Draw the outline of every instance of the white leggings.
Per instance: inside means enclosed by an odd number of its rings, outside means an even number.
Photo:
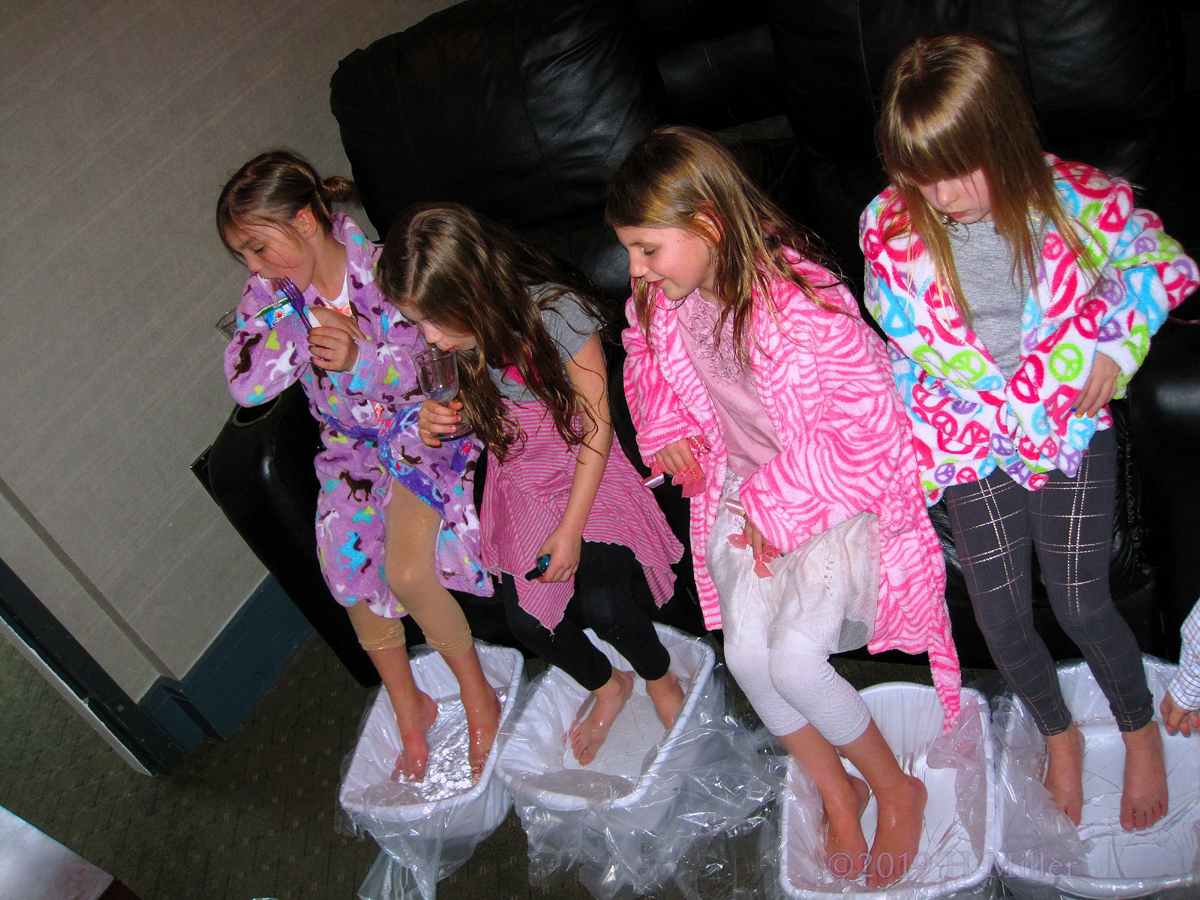
[[[744,640],[724,642],[725,663],[768,730],[775,735],[791,734],[810,722],[834,746],[844,746],[864,734],[871,720],[870,712],[859,693],[833,669],[824,651],[792,634],[788,636],[787,646],[765,647],[766,628],[757,636],[744,629],[739,633]]]
[[[862,563],[870,554],[849,552],[839,543],[845,535],[866,534],[855,530],[853,522],[826,533],[819,553],[814,541],[807,552],[791,553],[772,564],[773,578],[760,578],[754,573],[751,550],[732,548],[727,535],[743,531],[744,520],[730,512],[725,501],[740,485],[740,478],[729,476],[706,549],[706,565],[718,590],[723,627],[725,660],[731,672],[766,727],[775,735],[789,735],[811,722],[835,747],[847,744],[864,734],[872,717],[859,693],[832,668],[827,655],[838,646],[837,636],[845,612],[865,595],[872,610],[878,593],[878,571]]]

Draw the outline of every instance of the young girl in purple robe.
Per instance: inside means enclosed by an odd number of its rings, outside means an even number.
[[[500,708],[496,694],[485,679],[464,614],[447,587],[488,595],[493,587],[478,563],[478,525],[471,503],[471,481],[480,447],[470,439],[438,451],[426,449],[416,437],[415,415],[401,412],[421,401],[409,352],[420,345],[419,333],[382,296],[373,277],[378,250],[349,216],[330,212],[331,203],[353,198],[353,183],[341,178],[322,179],[308,162],[290,152],[278,151],[257,156],[239,169],[222,190],[217,209],[217,228],[227,249],[251,270],[237,312],[237,330],[225,353],[225,372],[235,401],[248,408],[270,400],[298,380],[321,427],[322,449],[314,461],[320,487],[316,524],[319,563],[332,595],[346,608],[359,639],[378,670],[394,709],[404,750],[395,770],[408,779],[423,780],[428,754],[426,732],[439,712],[433,700],[416,686],[410,669],[401,617],[410,612],[458,678],[471,737],[469,762],[479,776],[498,727]],[[411,463],[397,480],[380,466],[378,441],[386,434]]]

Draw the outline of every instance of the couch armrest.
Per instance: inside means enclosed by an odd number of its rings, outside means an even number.
[[[215,501],[247,544],[358,682],[366,687],[379,682],[373,665],[359,644],[346,614],[332,597],[322,577],[317,554],[314,523],[319,485],[313,468],[313,457],[320,447],[319,424],[309,412],[307,398],[297,383],[269,402],[252,408],[236,407],[209,450],[207,461],[208,486]]]
[[[1143,480],[1150,527],[1149,551],[1158,568],[1158,598],[1168,652],[1172,658],[1178,658],[1180,626],[1200,594],[1200,479],[1200,325],[1170,318],[1153,339],[1148,357],[1130,386],[1133,449]]]

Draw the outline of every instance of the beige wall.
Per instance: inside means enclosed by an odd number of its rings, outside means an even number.
[[[244,275],[223,251],[212,224],[216,194],[231,171],[261,149],[287,145],[308,155],[322,173],[349,173],[328,103],[328,81],[340,57],[378,37],[404,28],[449,3],[444,0],[255,0],[251,2],[8,0],[0,5],[0,399],[0,555],[132,697],[139,698],[158,675],[183,676],[265,574],[188,469],[215,436],[232,406],[221,371],[222,342],[212,323],[236,303]]]

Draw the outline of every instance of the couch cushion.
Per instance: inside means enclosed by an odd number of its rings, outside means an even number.
[[[730,34],[703,39],[662,53],[657,60],[665,98],[665,114],[671,120],[711,129],[722,129],[779,115],[786,111],[769,30],[765,23]]]
[[[787,0],[769,0],[772,35],[794,134],[813,158],[804,221],[830,243],[842,267],[856,279],[863,265],[857,242],[857,220],[864,207],[887,184],[873,141],[885,73],[898,50],[919,34],[971,31],[991,40],[1010,62],[1034,104],[1046,147],[1065,159],[1084,161],[1150,189],[1144,201],[1154,209],[1158,196],[1176,197],[1191,183],[1163,177],[1161,133],[1173,120],[1172,110],[1182,89],[1181,50],[1169,16],[1159,3],[1134,0],[1022,0],[1021,4],[991,0],[812,0],[801,5]],[[1177,214],[1168,224],[1186,241],[1191,233]]]
[[[369,217],[382,237],[402,207],[421,200],[459,201],[511,226],[527,226],[559,219],[603,204],[608,177],[635,142],[656,124],[655,93],[639,67],[627,29],[627,7],[616,0],[467,0],[345,57],[331,81],[331,106]]]
[[[917,35],[969,30],[991,40],[1009,60],[1033,102],[1050,148],[1066,158],[1082,159],[1111,172],[1134,178],[1140,159],[1130,159],[1124,142],[1112,143],[1111,138],[1121,134],[1134,143],[1143,136],[1139,126],[1164,117],[1180,92],[1180,73],[1171,69],[1172,49],[1167,17],[1158,3],[1127,0],[1030,0],[1017,4],[980,0],[946,3],[929,0],[820,0],[803,4],[771,0],[772,35],[791,106],[792,124],[797,136],[821,156],[837,161],[866,162],[874,157],[873,130],[885,73],[898,50]]]

